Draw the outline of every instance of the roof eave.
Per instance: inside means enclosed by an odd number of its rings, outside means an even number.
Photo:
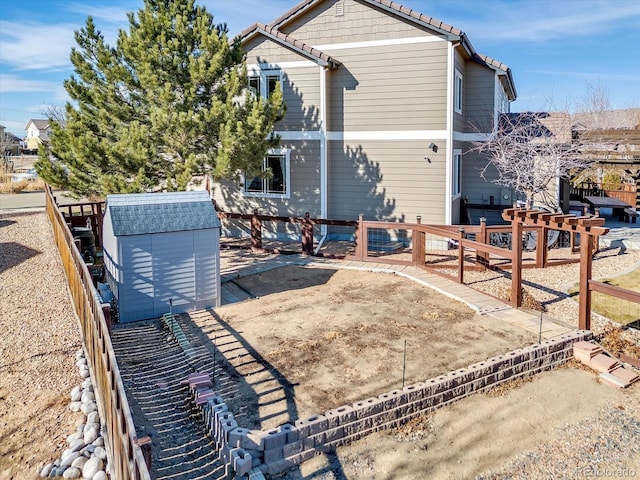
[[[338,68],[342,63],[310,46],[306,46],[312,51],[305,50],[304,45],[301,47],[292,42],[282,38],[271,31],[276,28],[256,23],[241,33],[241,40],[243,43],[253,38],[258,35],[262,35],[272,40],[282,46],[291,50],[325,68],[332,69]],[[324,54],[328,59],[322,58]],[[317,50],[318,54],[313,53]]]

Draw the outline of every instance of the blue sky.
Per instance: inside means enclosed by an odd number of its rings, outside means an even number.
[[[640,0],[400,0],[401,4],[444,21],[464,31],[478,52],[500,60],[512,68],[519,97],[512,105],[512,111],[572,108],[585,96],[589,85],[601,84],[608,92],[612,108],[640,107]],[[28,2],[4,1],[0,2],[0,124],[20,137],[25,135],[24,127],[30,118],[42,118],[46,106],[63,105],[68,99],[62,82],[73,73],[68,55],[75,44],[74,32],[84,26],[87,16],[91,16],[108,41],[114,46],[117,30],[129,28],[126,13],[141,9],[143,0],[32,0]],[[295,5],[298,0],[195,0],[215,16],[217,22],[227,22],[231,34],[236,34],[256,21],[268,23]]]

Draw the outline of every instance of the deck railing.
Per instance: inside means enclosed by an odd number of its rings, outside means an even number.
[[[147,463],[149,457],[141,446],[146,439],[138,439],[123,384],[110,339],[109,324],[94,292],[92,277],[75,245],[66,221],[55,202],[51,190],[46,188],[46,208],[66,276],[74,308],[80,323],[80,328],[95,387],[95,396],[104,427],[105,446],[109,456],[111,478],[118,480],[151,480],[150,467]]]

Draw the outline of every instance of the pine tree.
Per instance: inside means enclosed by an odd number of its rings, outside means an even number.
[[[277,146],[279,139],[272,133],[274,124],[285,115],[280,87],[267,99],[247,94],[247,77],[244,55],[238,38],[229,42],[226,25],[215,25],[213,16],[192,0],[145,0],[143,9],[129,15],[129,30],[119,32],[116,48],[110,47],[89,16],[84,27],[76,33],[77,47],[70,52],[75,73],[63,83],[74,104],[66,103],[64,124],[52,122],[51,145],[49,152],[42,150],[36,165],[39,175],[52,185],[68,190],[77,196],[103,196],[109,193],[143,192],[151,189],[184,190],[194,176],[209,174],[215,179],[229,178],[241,171],[254,175],[260,172],[262,160],[268,149]]]

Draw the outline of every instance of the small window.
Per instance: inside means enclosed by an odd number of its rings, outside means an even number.
[[[456,113],[462,113],[463,99],[463,78],[461,73],[457,69],[455,72],[454,97],[454,108]]]
[[[269,98],[273,93],[276,89],[277,85],[280,80],[280,76],[278,75],[270,75],[266,77],[267,88],[266,97]]]
[[[289,154],[288,150],[279,150],[268,154],[263,161],[262,170],[263,173],[270,173],[264,177],[260,175],[250,179],[245,176],[245,193],[257,196],[279,196],[288,195],[289,161]]]
[[[452,179],[452,196],[455,197],[459,196],[461,194],[462,172],[462,155],[460,150],[455,150],[453,158]]]
[[[251,76],[253,77],[249,77],[249,88],[252,93],[257,97],[259,97],[261,93],[259,92],[261,91],[260,84],[260,77],[258,76]]]

